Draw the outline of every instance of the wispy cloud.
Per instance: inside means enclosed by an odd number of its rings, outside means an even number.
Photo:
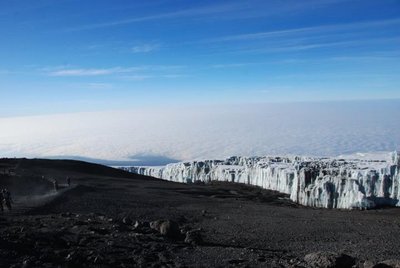
[[[333,61],[383,61],[399,61],[400,54],[396,51],[389,53],[386,51],[383,52],[372,52],[367,55],[363,54],[356,56],[352,55],[346,56],[347,55],[339,56],[323,56],[316,58],[299,57],[289,58],[281,58],[276,60],[272,60],[255,62],[235,62],[219,64],[212,64],[205,67],[205,68],[210,69],[216,69],[239,68],[244,68],[262,65],[290,64],[297,64],[312,63],[320,62]],[[314,46],[307,47],[303,46],[288,48],[279,48],[281,49],[294,50],[309,49],[319,47],[316,43]],[[346,45],[348,43],[341,43],[339,44],[331,44],[334,46]],[[262,51],[275,52],[272,50],[260,50]],[[381,42],[387,42],[387,40],[381,40]],[[250,52],[257,52],[257,50],[249,51]],[[323,47],[321,43],[320,46]]]
[[[333,48],[340,48],[338,47],[344,48],[364,46],[380,44],[396,44],[400,41],[400,37],[398,38],[379,38],[359,40],[354,40],[334,42],[330,41],[322,42],[299,42],[298,44],[285,41],[273,45],[268,47],[246,48],[242,49],[232,50],[231,52],[227,51],[227,53],[272,53],[279,52],[304,51],[316,49]]]
[[[175,79],[189,76],[185,72],[187,66],[173,65],[141,65],[143,66],[124,67],[102,68],[66,68],[58,67],[54,68],[48,67],[42,69],[45,75],[55,77],[66,77],[64,78],[72,77],[98,77],[102,76],[116,80],[141,81],[152,79]],[[101,83],[94,81],[94,82],[81,85],[78,86],[93,89],[107,89],[112,88],[112,84],[108,83]]]
[[[159,44],[142,44],[140,45],[136,45],[131,48],[131,52],[136,53],[147,53],[161,49]]]
[[[400,56],[400,54],[396,54],[394,53],[389,56],[345,56],[341,56],[328,58],[328,60],[339,61],[385,61],[389,60],[398,61]]]
[[[235,63],[219,64],[215,64],[210,66],[210,68],[217,69],[231,68],[244,67],[252,65],[261,64],[259,63],[249,63],[245,62],[247,63]]]
[[[255,0],[250,3],[243,1],[230,1],[226,3],[192,7],[187,9],[172,11],[150,15],[133,17],[129,18],[78,26],[67,29],[67,31],[76,31],[89,30],[108,27],[112,27],[125,25],[142,22],[158,20],[167,20],[185,18],[197,18],[206,17],[209,19],[245,19],[272,16],[284,16],[284,14],[308,11],[312,8],[313,10],[326,7],[332,5],[346,1],[347,0],[328,0],[322,1],[318,0],[298,1],[294,1],[287,5],[283,5],[279,2],[268,2]]]
[[[143,74],[144,75],[137,74],[133,74],[135,75],[122,76],[121,78],[132,81],[142,81],[150,79],[173,79],[185,77],[188,77],[188,75],[184,74],[151,74],[153,75],[147,74],[149,75]]]
[[[70,68],[54,67],[56,68],[46,67],[39,70],[46,72],[44,73],[49,76],[62,77],[68,77],[91,76],[102,76],[120,74],[125,74],[141,72],[157,71],[160,72],[173,71],[180,70],[184,68],[184,66],[178,65],[141,65],[143,66],[125,67],[101,68]]]
[[[135,81],[142,81],[152,78],[156,77],[153,75],[142,75],[134,74],[132,75],[131,75],[124,76],[120,77],[126,80]]]
[[[113,68],[109,69],[66,69],[53,71],[48,73],[49,76],[97,76],[108,75],[117,73],[121,73],[128,72],[129,70],[121,68]]]
[[[102,23],[98,23],[87,25],[79,26],[74,28],[66,29],[69,31],[75,31],[88,30],[100,28],[110,27],[124,25],[140,22],[156,20],[165,19],[171,19],[187,17],[193,16],[197,16],[222,13],[237,10],[243,4],[233,3],[229,3],[231,4],[226,4],[201,7],[194,8],[182,10],[163,13],[145,16],[129,18],[128,19],[111,21]]]
[[[108,89],[113,88],[113,85],[109,83],[89,83],[82,86],[89,88],[90,89],[100,89],[98,90],[104,89]]]
[[[192,75],[180,74],[165,74],[160,76],[163,78],[167,78],[170,79],[179,78],[188,77]]]
[[[200,40],[199,44],[209,43],[208,45],[212,44],[213,54],[250,53],[271,53],[304,51],[328,48],[345,48],[366,47],[373,48],[373,45],[385,45],[386,50],[395,49],[398,45],[400,38],[397,28],[400,27],[400,19],[396,19],[375,21],[368,21],[344,24],[325,25],[312,27],[296,28],[282,30],[225,36],[211,39]]]
[[[290,35],[309,33],[322,32],[324,33],[336,31],[351,30],[362,28],[381,27],[393,25],[400,25],[400,18],[395,19],[385,20],[370,21],[358,22],[343,24],[336,24],[316,26],[310,27],[294,28],[282,30],[242,34],[226,36],[216,38],[212,38],[200,41],[201,42],[218,42],[235,41],[261,39],[269,38],[273,37],[292,36]]]
[[[109,73],[107,70],[102,70],[90,69],[84,70],[86,69],[75,69],[73,70],[65,70],[55,71],[48,74],[51,76],[86,76],[103,75]]]

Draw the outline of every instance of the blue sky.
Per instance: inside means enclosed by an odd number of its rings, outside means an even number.
[[[134,108],[160,106],[201,104],[312,101],[379,99],[400,99],[400,0],[369,0],[245,1],[205,1],[171,0],[138,1],[18,0],[1,0],[0,5],[0,117]]]

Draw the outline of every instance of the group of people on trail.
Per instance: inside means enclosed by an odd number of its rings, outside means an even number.
[[[12,201],[10,191],[9,193],[8,189],[5,188],[0,191],[0,200],[1,198],[0,207],[2,213],[4,210],[4,205],[6,206],[9,211],[11,211],[12,207],[11,206]]]
[[[7,211],[11,211],[13,202],[11,196],[11,194],[7,188],[5,188],[0,190],[0,208],[1,212],[4,212],[5,207],[9,210]],[[55,178],[53,181],[54,190],[57,192],[59,189],[59,185],[57,180]],[[71,180],[68,176],[66,179],[66,183],[68,187],[71,186]],[[44,176],[41,177],[44,179]]]

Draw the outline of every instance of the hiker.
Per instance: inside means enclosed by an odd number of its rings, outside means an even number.
[[[0,193],[0,208],[2,213],[4,211],[3,202],[3,198],[4,200],[3,195],[3,190],[1,190]]]
[[[57,192],[59,188],[58,182],[55,178],[53,182],[54,190]]]
[[[70,187],[71,183],[71,181],[70,177],[66,177],[68,178],[66,179],[68,187]]]
[[[11,206],[12,201],[10,192],[7,189],[3,189],[2,193],[3,197],[3,200],[8,210],[11,211],[12,207]]]

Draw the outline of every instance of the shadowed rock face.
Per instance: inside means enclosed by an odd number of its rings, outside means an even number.
[[[232,157],[224,161],[214,160],[199,161],[171,164],[164,167],[133,167],[124,169],[131,172],[155,177],[171,181],[186,183],[198,181],[206,182],[215,181],[223,181],[236,182],[254,185],[267,189],[279,191],[290,195],[291,200],[303,205],[316,207],[349,209],[358,208],[362,209],[380,206],[398,206],[400,194],[400,155],[396,152],[379,158],[360,159],[347,157],[342,159],[328,158],[282,157]]]

